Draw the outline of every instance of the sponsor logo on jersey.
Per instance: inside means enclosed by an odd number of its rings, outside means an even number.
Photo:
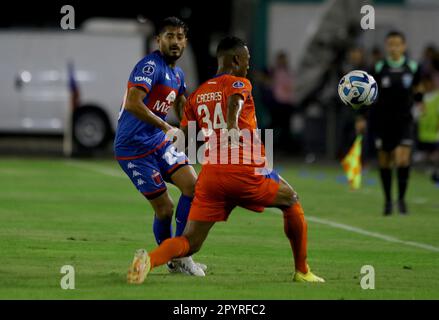
[[[137,76],[133,79],[137,82],[145,82],[150,85],[152,84],[152,80],[149,78],[147,77]]]
[[[153,65],[149,64],[148,64],[143,67],[142,72],[147,75],[150,76],[155,73],[155,67]]]
[[[162,112],[160,113],[167,114],[170,108],[173,104],[176,98],[176,94],[175,91],[171,91],[163,102],[159,100],[156,101],[153,107],[153,111]]]
[[[171,80],[168,73],[166,73],[165,76],[166,80],[170,80],[169,81]]]
[[[146,62],[146,64],[154,66],[156,66],[156,65],[155,61],[151,60],[150,60]]]
[[[237,81],[233,83],[232,86],[234,88],[243,88],[245,86],[243,82],[239,81]]]

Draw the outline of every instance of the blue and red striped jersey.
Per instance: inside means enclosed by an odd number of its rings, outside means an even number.
[[[114,145],[114,149],[116,157],[134,156],[144,154],[160,145],[165,140],[165,135],[163,131],[158,128],[140,120],[131,113],[124,109],[125,102],[128,89],[135,86],[142,88],[148,93],[143,102],[154,114],[165,120],[168,113],[174,102],[179,95],[185,94],[186,88],[183,71],[179,67],[171,68],[165,61],[160,51],[154,51],[139,61],[134,68],[129,77],[127,88],[119,116]]]

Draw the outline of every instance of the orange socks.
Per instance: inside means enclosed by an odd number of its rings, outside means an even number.
[[[301,204],[298,202],[288,208],[283,210],[284,224],[284,231],[290,242],[291,247],[293,251],[294,258],[295,264],[295,269],[303,273],[307,273],[308,271],[306,262],[307,254],[307,225],[304,216],[304,212]]]
[[[184,257],[189,251],[190,247],[189,243],[186,237],[181,236],[179,237],[169,238],[162,242],[159,247],[158,247],[149,253],[151,265],[151,268],[162,265],[174,258]]]
[[[298,201],[297,203],[288,208],[283,210],[284,224],[284,231],[290,242],[294,257],[295,265],[295,269],[303,273],[307,273],[308,271],[306,262],[307,254],[307,225],[304,216],[304,212],[302,207]],[[161,245],[151,252],[149,254],[152,268],[165,264],[172,259],[186,256],[190,249],[189,241],[186,237],[181,236],[179,237],[169,238],[162,242]]]

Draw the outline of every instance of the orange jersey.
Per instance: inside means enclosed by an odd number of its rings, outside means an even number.
[[[225,74],[221,74],[205,82],[196,89],[189,97],[185,106],[183,117],[180,125],[187,126],[189,121],[195,121],[204,134],[206,143],[205,164],[241,164],[262,167],[265,165],[265,150],[257,131],[257,122],[255,112],[255,107],[252,95],[252,85],[248,79]],[[228,98],[235,94],[241,95],[244,99],[244,103],[238,119],[238,125],[241,135],[240,141],[244,143],[234,147],[229,145],[226,131],[227,127],[227,104]]]

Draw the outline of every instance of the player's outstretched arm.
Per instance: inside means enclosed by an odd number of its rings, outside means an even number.
[[[143,102],[143,100],[147,94],[144,90],[136,87],[131,87],[128,91],[125,106],[125,110],[130,112],[142,121],[143,121],[152,125],[159,128],[165,132],[173,129],[173,127],[149,110]]]

